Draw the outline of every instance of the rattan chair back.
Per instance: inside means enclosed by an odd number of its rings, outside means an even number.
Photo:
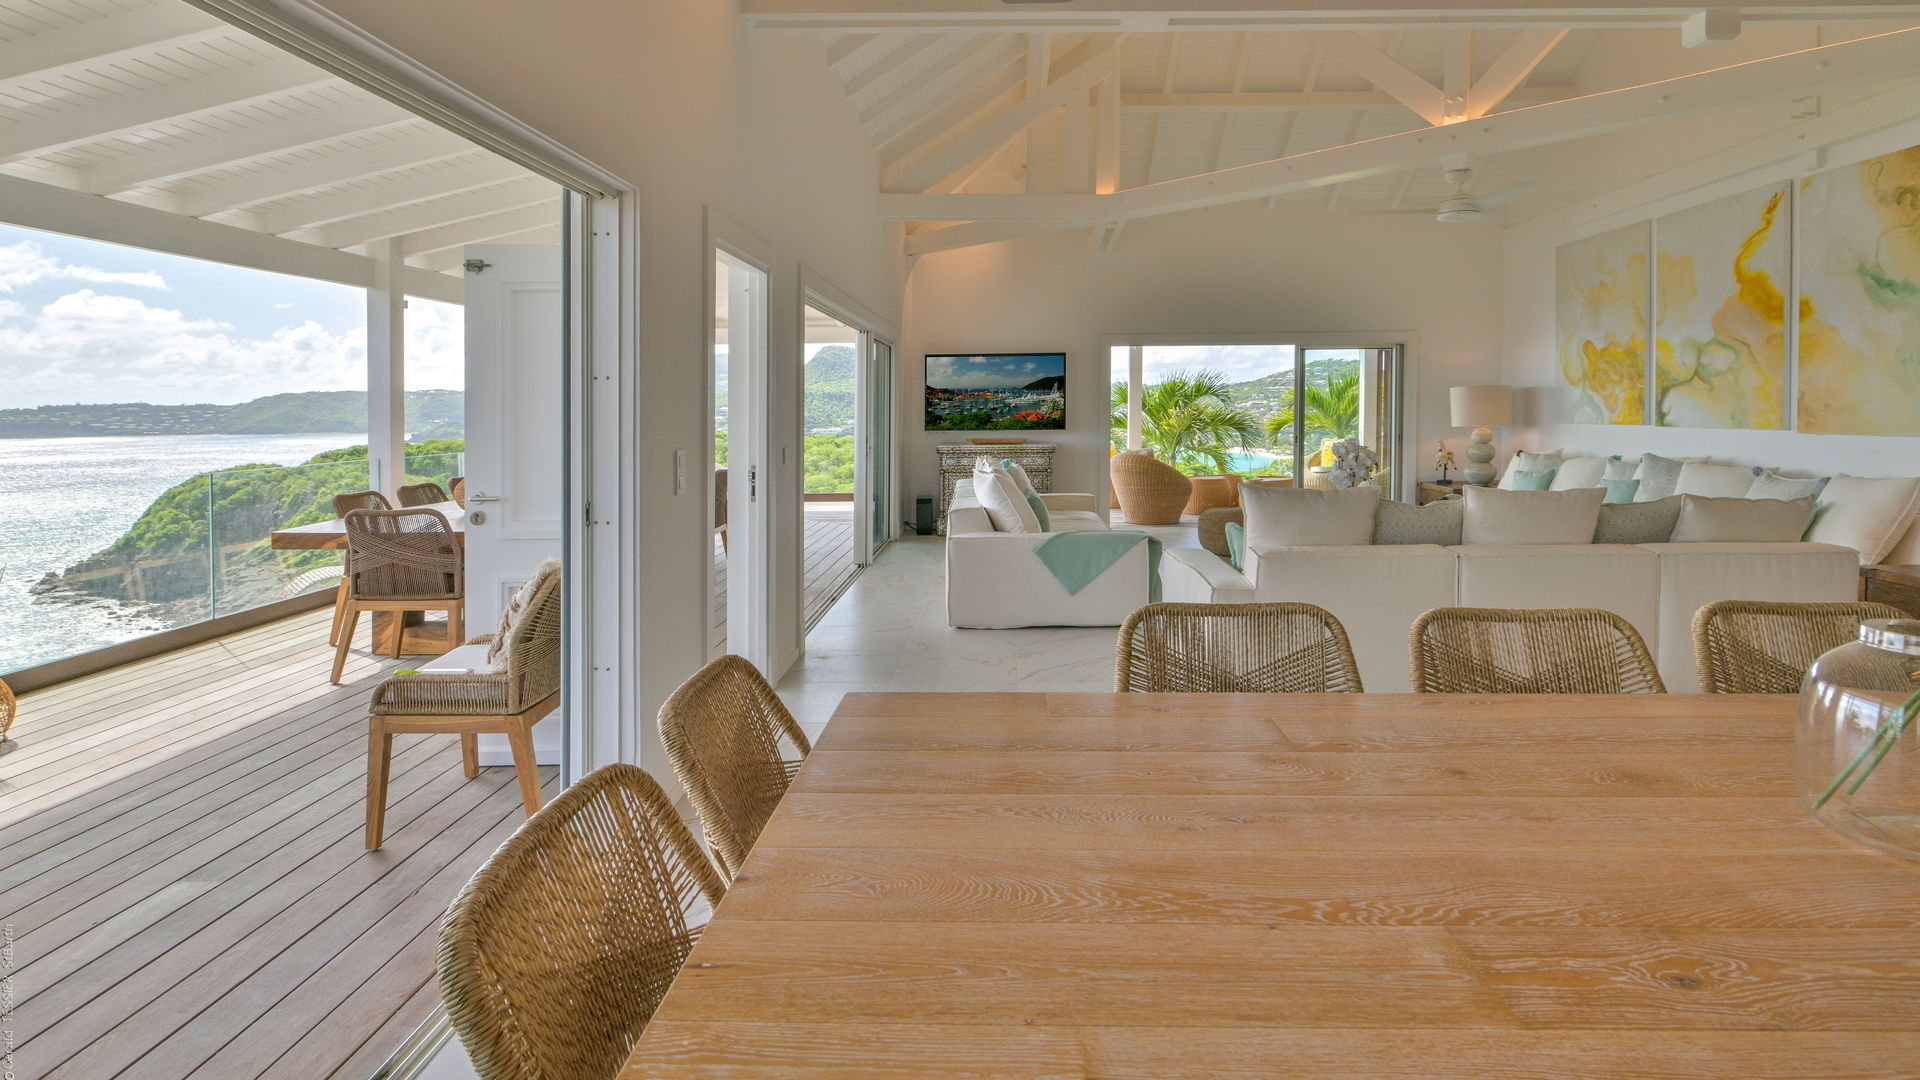
[[[18,713],[18,702],[13,692],[4,680],[0,678],[0,744],[8,741],[11,726]]]
[[[482,1080],[596,1080],[617,1074],[700,934],[706,915],[723,895],[723,883],[656,782],[636,766],[614,763],[589,774],[535,814],[494,853],[456,897],[443,920],[438,943],[438,976],[446,1011]]]
[[[370,490],[334,495],[331,500],[333,515],[343,520],[350,511],[358,509],[383,510],[393,509],[391,505],[382,492]]]
[[[1638,632],[1620,616],[1600,609],[1527,609],[1441,608],[1424,613],[1413,625],[1410,639],[1412,684],[1415,692],[1497,694],[1592,694],[1665,693],[1665,688],[1650,653]]]
[[[1362,684],[1348,636],[1339,621],[1322,607],[1301,603],[1211,604],[1155,603],[1132,611],[1119,631],[1116,664],[1116,690],[1120,692],[1231,692],[1264,693],[1362,692]]]
[[[402,507],[415,507],[451,501],[445,489],[437,483],[431,482],[403,485],[398,488],[397,494]]]
[[[390,510],[353,509],[343,517],[348,540],[346,566],[351,600],[386,601],[459,599],[463,597],[463,551],[445,515],[436,510],[416,507]]]
[[[1155,458],[1148,450],[1129,450],[1110,457],[1110,482],[1119,502],[1125,521],[1134,524],[1165,525],[1178,524],[1191,494],[1192,482],[1172,466]]]
[[[1703,693],[1796,694],[1813,662],[1829,649],[1857,640],[1862,621],[1906,618],[1900,610],[1884,604],[1860,602],[1803,603],[1748,601],[1722,601],[1704,605],[1695,615],[1692,629],[1697,670]]]
[[[500,651],[512,690],[510,704],[517,709],[538,702],[559,689],[561,678],[562,575],[556,560],[543,565],[537,575],[538,580],[523,612],[505,631],[506,640]]]
[[[812,746],[771,686],[751,664],[739,656],[727,655],[705,666],[677,689],[660,710],[659,723],[667,754],[701,821],[707,839],[729,881],[737,872]]]

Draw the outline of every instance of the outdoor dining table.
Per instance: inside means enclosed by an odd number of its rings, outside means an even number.
[[[397,632],[403,635],[399,652],[404,655],[440,655],[456,643],[448,643],[444,622],[428,624],[421,612],[400,613],[376,611],[371,614],[374,653],[390,655],[392,651],[392,635]],[[346,550],[347,538],[344,520],[336,518],[275,531],[270,534],[270,546],[276,550]],[[447,501],[407,509],[434,509],[446,516],[458,545],[465,546],[466,509],[457,502]]]
[[[629,1058],[622,1080],[882,1077],[1145,1080],[1287,1078],[1689,1078],[1884,1077],[1920,1075],[1920,864],[1854,846],[1813,821],[1796,794],[1792,697],[1722,695],[1568,696],[862,693],[845,698]]]

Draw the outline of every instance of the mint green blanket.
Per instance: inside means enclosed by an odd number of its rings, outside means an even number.
[[[1034,548],[1034,553],[1070,595],[1076,594],[1143,540],[1149,545],[1149,602],[1159,602],[1161,597],[1160,564],[1164,547],[1159,539],[1140,532],[1095,530],[1054,534]]]

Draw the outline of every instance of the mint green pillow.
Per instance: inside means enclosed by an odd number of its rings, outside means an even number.
[[[1229,562],[1236,571],[1242,570],[1245,550],[1245,527],[1239,522],[1229,522],[1224,525],[1224,533],[1229,552]]]
[[[1603,478],[1601,482],[1606,491],[1602,504],[1622,504],[1634,502],[1640,483],[1638,478],[1621,479]]]
[[[1514,474],[1514,480],[1511,490],[1522,491],[1548,491],[1557,471],[1557,467],[1534,471],[1516,470]]]
[[[1033,510],[1037,519],[1040,533],[1051,532],[1050,514],[1046,505],[1032,485],[1030,480],[1022,467],[1009,459],[1002,459],[999,466],[1011,476],[1020,492]]]

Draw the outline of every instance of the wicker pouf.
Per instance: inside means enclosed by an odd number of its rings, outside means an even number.
[[[1209,509],[1237,506],[1238,502],[1238,488],[1241,477],[1229,475],[1191,476],[1192,490],[1184,509],[1185,515],[1197,515]]]
[[[1192,489],[1190,480],[1171,466],[1156,459],[1149,450],[1130,450],[1116,455],[1110,460],[1111,482],[1126,523],[1145,525],[1178,524]]]

